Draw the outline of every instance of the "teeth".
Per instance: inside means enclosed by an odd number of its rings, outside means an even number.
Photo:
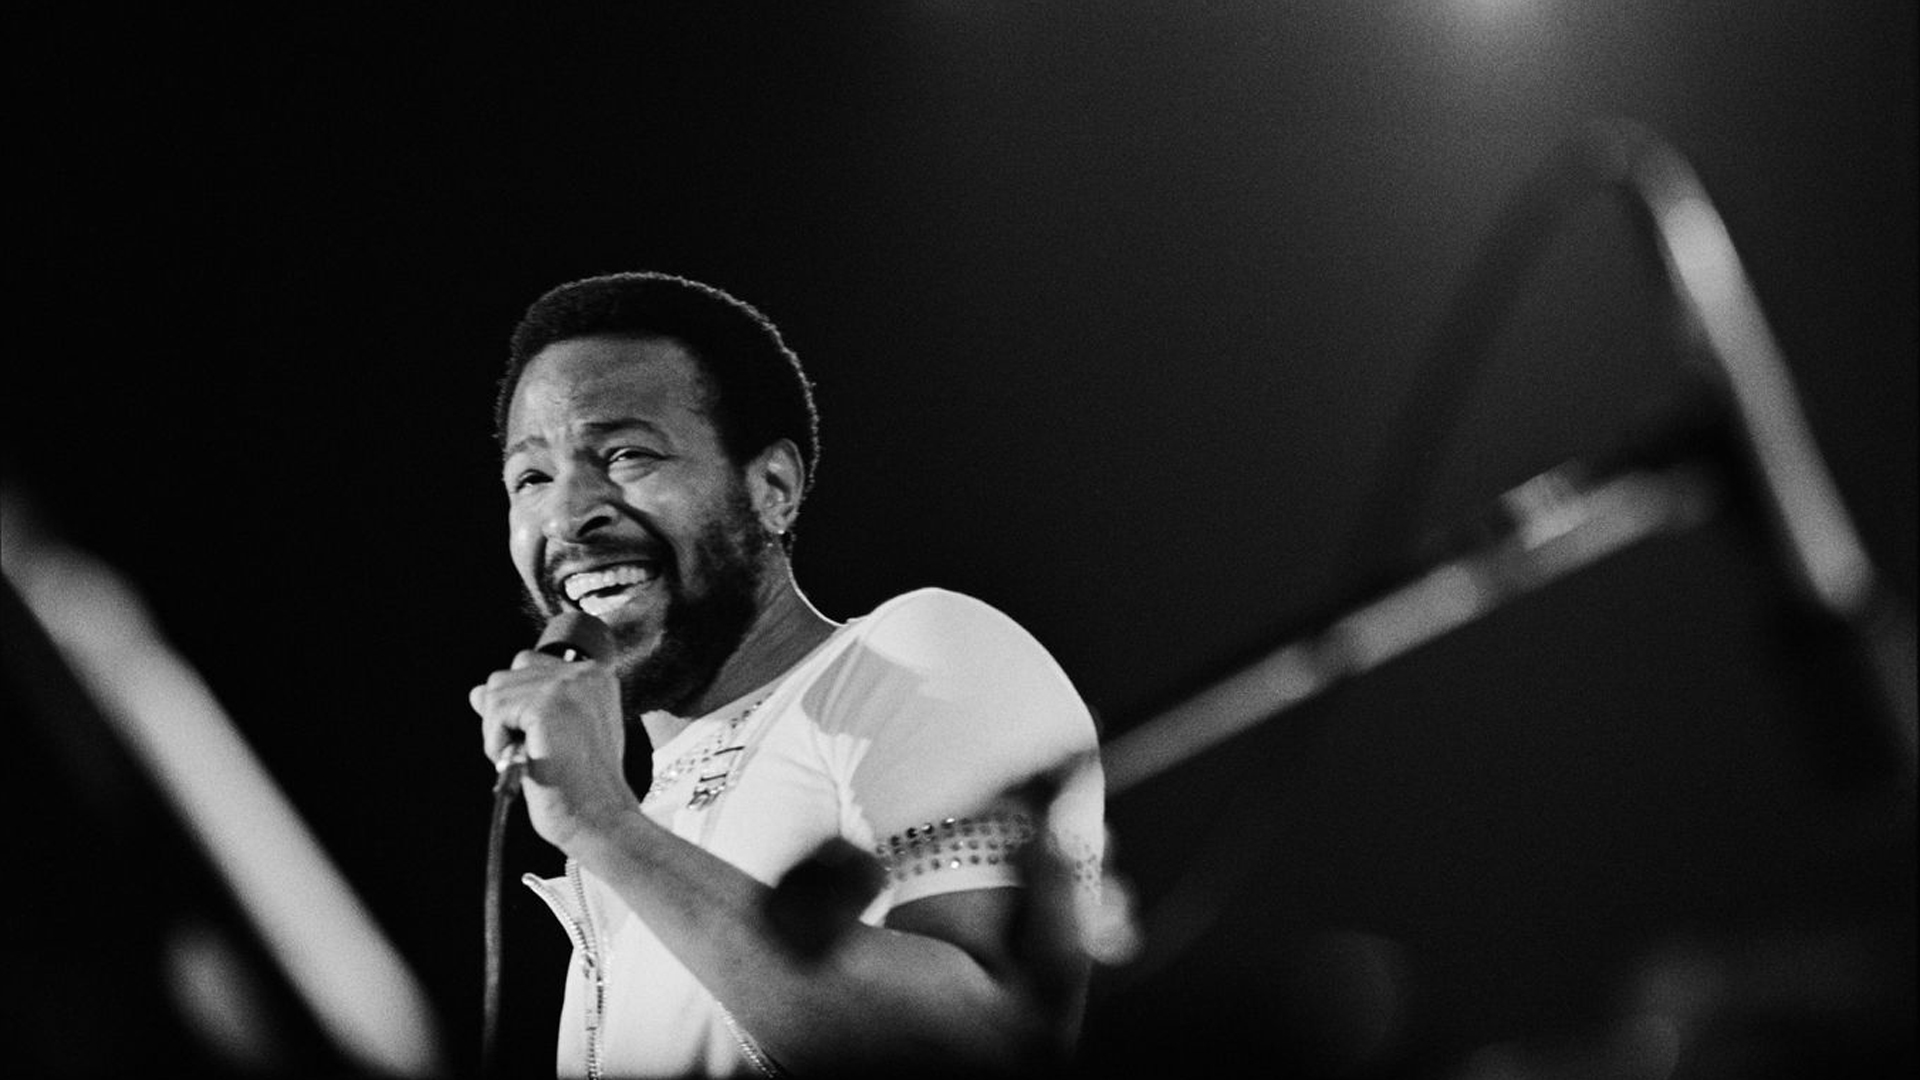
[[[583,610],[589,610],[589,614],[598,614],[586,608],[582,598],[590,593],[606,589],[643,583],[653,580],[656,571],[650,566],[625,564],[605,569],[570,575],[562,584],[568,599],[583,604]]]
[[[619,593],[606,597],[587,597],[578,601],[580,607],[583,612],[596,618],[604,618],[612,611],[625,605],[631,597],[629,593]]]

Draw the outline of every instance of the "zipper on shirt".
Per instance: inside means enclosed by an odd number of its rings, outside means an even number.
[[[592,1080],[602,1080],[600,1045],[600,1030],[604,1008],[605,978],[581,869],[575,860],[567,859],[566,876],[572,887],[579,912],[577,918],[565,899],[557,894],[544,880],[531,873],[523,875],[522,881],[546,902],[563,925],[582,961],[583,974],[588,980],[591,992],[583,1010],[587,1076]]]

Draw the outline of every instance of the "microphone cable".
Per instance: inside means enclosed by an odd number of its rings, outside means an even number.
[[[496,1051],[501,989],[502,943],[501,916],[503,884],[503,859],[506,824],[526,767],[525,746],[516,744],[509,752],[499,767],[493,790],[485,875],[485,897],[484,920],[485,952],[482,1046],[482,1075],[497,1075]]]
[[[501,911],[504,885],[503,860],[507,819],[530,762],[524,741],[515,741],[496,764],[485,879],[484,933],[485,937],[481,1064],[482,1075],[498,1075],[496,1056],[501,991],[502,947]],[[534,650],[567,662],[583,662],[611,657],[614,646],[612,632],[603,621],[578,611],[566,611],[549,620]]]

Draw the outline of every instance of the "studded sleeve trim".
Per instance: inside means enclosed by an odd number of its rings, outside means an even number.
[[[903,886],[923,877],[974,869],[1006,867],[1013,854],[1034,836],[1033,820],[1024,813],[1010,812],[925,822],[889,836],[875,846],[874,852],[894,884]]]

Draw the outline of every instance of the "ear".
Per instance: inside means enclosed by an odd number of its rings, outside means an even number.
[[[782,438],[767,446],[746,466],[746,481],[751,504],[770,535],[784,536],[792,527],[798,515],[805,484],[805,468],[796,444]]]

